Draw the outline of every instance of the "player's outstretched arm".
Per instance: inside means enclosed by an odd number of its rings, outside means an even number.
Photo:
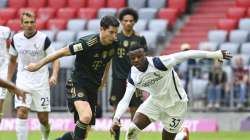
[[[56,85],[58,77],[59,70],[60,66],[60,63],[58,59],[54,61],[53,60],[52,67],[52,71],[53,69],[52,74],[49,80],[49,85],[51,86]]]
[[[57,59],[62,57],[71,55],[71,53],[68,47],[65,47],[61,49],[52,54],[45,57],[38,62],[36,63],[30,63],[29,65],[25,66],[25,69],[32,72],[39,70],[41,67]]]
[[[172,66],[187,60],[190,59],[199,59],[208,58],[221,60],[225,59],[229,59],[233,56],[229,52],[225,50],[211,51],[193,50],[188,50],[190,51],[185,51],[176,53],[169,55],[163,56],[162,55],[161,60],[166,63],[165,64],[168,68],[168,66]]]

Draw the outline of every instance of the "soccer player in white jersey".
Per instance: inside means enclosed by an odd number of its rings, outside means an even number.
[[[32,62],[36,62],[50,54],[54,53],[54,49],[50,46],[51,42],[47,36],[41,32],[36,30],[36,18],[33,12],[26,11],[21,14],[21,26],[23,30],[13,36],[10,49],[9,51],[10,55],[10,60],[8,68],[8,80],[12,79],[14,72],[18,63],[16,85],[30,93],[26,98],[26,102],[24,103],[19,100],[15,97],[15,108],[17,109],[16,130],[18,140],[27,140],[28,128],[27,123],[28,113],[30,109],[37,112],[37,115],[41,125],[42,139],[44,140],[48,140],[50,130],[50,126],[48,120],[48,114],[51,110],[50,105],[50,85],[56,85],[59,68],[59,61],[55,60],[52,65],[53,69],[51,77],[49,78],[48,66],[47,65],[43,67],[38,71],[34,72],[30,72],[24,69],[24,66]]]
[[[132,65],[130,73],[128,79],[126,91],[124,96],[118,105],[113,121],[111,129],[111,134],[116,129],[120,127],[119,120],[122,115],[126,110],[128,106],[132,96],[136,88],[146,91],[151,95],[142,103],[136,112],[132,122],[130,124],[128,130],[126,134],[126,140],[136,140],[139,132],[140,132],[152,122],[155,121],[160,121],[164,126],[162,133],[162,140],[174,140],[176,135],[179,131],[184,119],[187,109],[187,103],[188,99],[185,91],[176,73],[173,68],[177,64],[182,62],[190,58],[196,59],[197,58],[208,58],[221,60],[225,59],[229,59],[232,57],[228,51],[221,50],[212,52],[196,50],[192,50],[163,56],[153,57],[146,57],[144,50],[142,45],[135,44],[129,48],[128,56],[129,56]]]
[[[2,80],[7,80],[7,73],[8,67],[7,67],[9,59],[8,50],[9,46],[8,44],[8,40],[10,36],[11,33],[10,28],[9,28],[5,26],[0,26],[0,63],[0,78],[4,79]],[[0,124],[3,115],[2,108],[3,110],[3,105],[7,90],[4,88],[0,88]]]

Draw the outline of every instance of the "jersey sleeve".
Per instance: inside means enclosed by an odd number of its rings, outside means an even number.
[[[141,36],[140,41],[141,45],[145,46],[144,47],[144,50],[147,51],[148,49],[146,40],[144,36]]]
[[[127,86],[126,91],[122,99],[118,104],[114,117],[114,118],[119,119],[120,119],[120,117],[124,114],[128,107],[132,97],[136,89],[136,87],[128,82],[127,81]]]
[[[46,53],[46,55],[52,54],[55,50],[55,48],[51,47],[51,42],[49,38],[47,36],[44,43],[44,49]]]
[[[68,45],[70,51],[72,55],[82,54],[86,51],[88,47],[86,42],[85,41],[80,39],[81,40],[79,40]]]
[[[14,38],[13,40],[12,38],[11,43],[9,50],[9,54],[15,56],[19,55],[18,54],[18,53],[15,47],[14,42]]]

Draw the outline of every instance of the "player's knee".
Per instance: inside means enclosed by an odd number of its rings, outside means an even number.
[[[126,140],[136,140],[137,139],[137,135],[139,134],[141,130],[133,123],[130,123],[129,128],[126,135]]]
[[[39,117],[39,122],[45,126],[48,124],[48,118],[44,117],[40,118]]]
[[[28,108],[24,107],[19,107],[17,110],[17,117],[21,119],[27,119],[28,117]]]

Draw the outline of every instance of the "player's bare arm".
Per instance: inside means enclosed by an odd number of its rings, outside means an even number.
[[[32,72],[39,70],[41,67],[57,59],[62,57],[71,55],[70,51],[68,47],[65,47],[61,49],[52,54],[47,56],[39,61],[40,62],[34,63],[30,63],[29,65],[25,66],[25,69]]]
[[[52,66],[52,70],[53,68],[52,73],[52,74],[49,80],[49,85],[51,86],[56,85],[58,77],[59,67],[60,69],[60,63],[58,59],[54,61],[53,60]]]
[[[10,60],[8,65],[8,69],[7,80],[10,81],[11,81],[14,74],[16,70],[17,62],[16,63],[17,59],[17,56],[10,55],[10,59],[9,57]]]

